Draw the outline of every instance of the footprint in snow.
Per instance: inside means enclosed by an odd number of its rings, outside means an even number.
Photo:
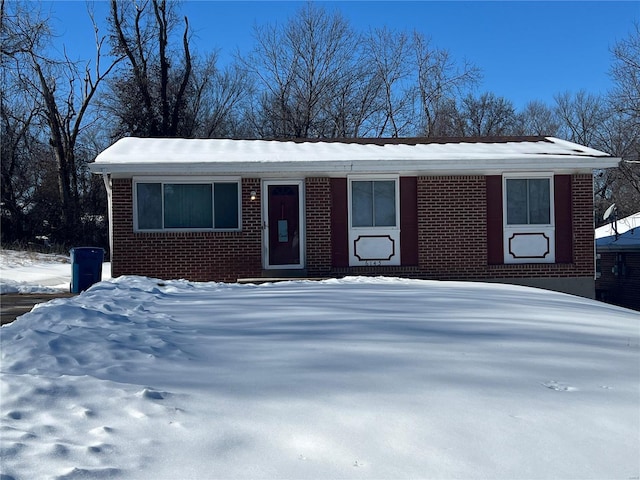
[[[576,388],[563,383],[558,382],[554,380],[553,380],[542,383],[542,385],[549,389],[557,391],[575,391],[578,389]]]

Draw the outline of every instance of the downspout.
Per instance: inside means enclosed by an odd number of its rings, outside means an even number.
[[[113,270],[113,218],[112,214],[113,210],[112,203],[112,190],[111,179],[109,175],[103,170],[102,175],[103,180],[107,194],[108,206],[108,226],[109,244],[109,248],[110,262]]]

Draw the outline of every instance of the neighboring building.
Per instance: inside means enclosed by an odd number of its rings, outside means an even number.
[[[551,137],[507,137],[503,138],[290,140],[167,139],[124,138],[105,150],[90,167],[93,173],[103,175],[109,196],[112,276],[132,274],[163,278],[182,278],[198,281],[231,281],[259,277],[335,277],[347,275],[383,275],[426,279],[495,281],[535,286],[594,297],[593,169],[615,167],[620,160],[596,150]]]
[[[596,229],[596,245],[597,271],[596,290],[598,299],[606,302],[640,310],[640,212]]]

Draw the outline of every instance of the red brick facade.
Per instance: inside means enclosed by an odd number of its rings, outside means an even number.
[[[487,240],[486,195],[485,176],[468,176],[466,177],[418,177],[419,246],[420,271],[426,278],[439,279],[483,278],[487,271]]]
[[[592,177],[587,174],[570,176],[571,207],[566,210],[571,225],[564,218],[563,226],[571,231],[565,236],[573,245],[563,249],[572,261],[563,263],[506,265],[490,263],[488,254],[487,203],[488,176],[401,177],[401,187],[417,192],[417,229],[410,215],[401,215],[409,237],[403,237],[402,243],[418,245],[417,256],[405,251],[402,256],[409,260],[400,267],[347,267],[341,255],[346,240],[340,230],[347,219],[335,218],[346,213],[345,192],[337,202],[335,192],[346,187],[346,179],[319,177],[305,179],[306,274],[311,277],[362,274],[388,275],[427,279],[462,280],[527,277],[591,277],[594,271]],[[133,231],[133,188],[131,179],[114,179],[112,183],[113,213],[113,235],[112,272],[114,276],[132,274],[163,278],[182,278],[198,281],[234,281],[238,278],[262,277],[262,227],[260,197],[260,178],[244,178],[242,182],[242,229],[238,232],[191,232],[141,233]],[[401,204],[410,205],[412,200],[401,193]],[[250,191],[258,192],[257,200],[250,201]]]
[[[505,278],[542,276],[547,277],[593,277],[595,269],[594,248],[593,199],[593,184],[591,175],[582,174],[571,176],[571,194],[572,201],[570,210],[572,234],[570,240],[572,244],[572,261],[567,263],[504,265],[489,265],[487,271],[480,278]],[[558,230],[558,219],[556,214],[556,227]]]
[[[187,279],[195,281],[235,281],[239,278],[260,275],[262,262],[261,229],[262,222],[259,200],[250,201],[250,191],[256,191],[260,199],[260,179],[242,179],[242,230],[238,232],[175,232],[149,233],[133,232],[133,187],[131,179],[114,179],[112,183],[113,229],[112,276],[133,274],[165,279]]]
[[[309,276],[326,276],[331,275],[331,193],[330,178],[309,178],[305,179],[306,258],[307,272]]]

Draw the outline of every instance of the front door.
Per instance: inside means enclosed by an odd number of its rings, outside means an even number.
[[[302,181],[289,182],[275,181],[266,181],[263,190],[266,195],[264,218],[265,268],[269,269],[290,268],[303,268],[303,240],[302,199]]]

